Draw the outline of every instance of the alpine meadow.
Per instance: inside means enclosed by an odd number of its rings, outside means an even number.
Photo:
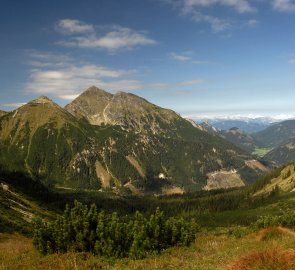
[[[0,4],[0,208],[0,269],[107,270],[295,270],[295,106],[295,39],[292,27],[295,22],[295,0],[254,1],[250,0],[125,0],[64,0],[40,1],[2,0]]]

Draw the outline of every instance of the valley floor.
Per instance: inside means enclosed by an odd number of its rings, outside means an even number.
[[[195,243],[188,248],[173,248],[160,255],[153,255],[143,260],[139,260],[135,261],[127,259],[123,259],[115,261],[106,261],[87,253],[78,253],[56,254],[45,256],[40,255],[33,246],[32,240],[23,236],[16,234],[0,234],[0,269],[82,269],[96,269],[117,270],[132,269],[140,270],[161,269],[214,270],[232,270],[236,269],[245,270],[265,270],[272,269],[291,270],[295,269],[295,232],[289,229],[279,227],[275,227],[248,234],[240,238],[231,235],[229,230],[226,232],[203,232],[198,235]]]

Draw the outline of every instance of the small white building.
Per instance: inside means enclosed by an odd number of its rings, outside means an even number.
[[[158,176],[159,179],[166,179],[166,177],[164,173],[160,173]]]

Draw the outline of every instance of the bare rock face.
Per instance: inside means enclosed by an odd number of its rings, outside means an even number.
[[[87,119],[91,125],[97,125],[105,124],[114,125],[119,125],[126,129],[141,132],[149,130],[153,133],[158,133],[168,125],[179,120],[183,120],[181,117],[171,110],[161,108],[149,102],[142,98],[130,93],[120,92],[113,94],[109,93],[94,86],[92,86],[78,97],[71,103],[64,108],[76,117],[83,117]]]
[[[69,112],[76,117],[80,118],[84,117],[93,125],[100,125],[107,122],[107,120],[105,117],[104,111],[107,106],[110,102],[113,96],[113,95],[109,93],[94,86],[91,86],[77,98],[71,103],[64,108]]]

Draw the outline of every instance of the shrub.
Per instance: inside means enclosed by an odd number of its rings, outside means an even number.
[[[285,213],[285,214],[278,216],[269,216],[271,215],[266,216],[262,216],[251,226],[255,229],[268,228],[266,227],[282,226],[292,228],[294,228],[295,226],[295,213]]]
[[[102,210],[99,214],[95,205],[89,207],[76,201],[73,208],[67,206],[63,215],[59,217],[53,222],[45,222],[39,219],[35,220],[34,224],[35,228],[34,233],[34,244],[39,251],[44,254],[57,253],[61,253],[70,251],[81,252],[90,252],[105,257],[111,257],[118,258],[129,257],[135,259],[144,258],[148,253],[153,252],[159,253],[163,250],[175,245],[184,246],[188,246],[195,238],[197,227],[194,220],[188,222],[183,219],[178,219],[172,218],[166,219],[164,214],[159,208],[148,218],[144,217],[141,213],[136,212],[135,216],[131,218],[127,221],[127,218],[120,218],[115,212],[110,215],[104,213]]]

